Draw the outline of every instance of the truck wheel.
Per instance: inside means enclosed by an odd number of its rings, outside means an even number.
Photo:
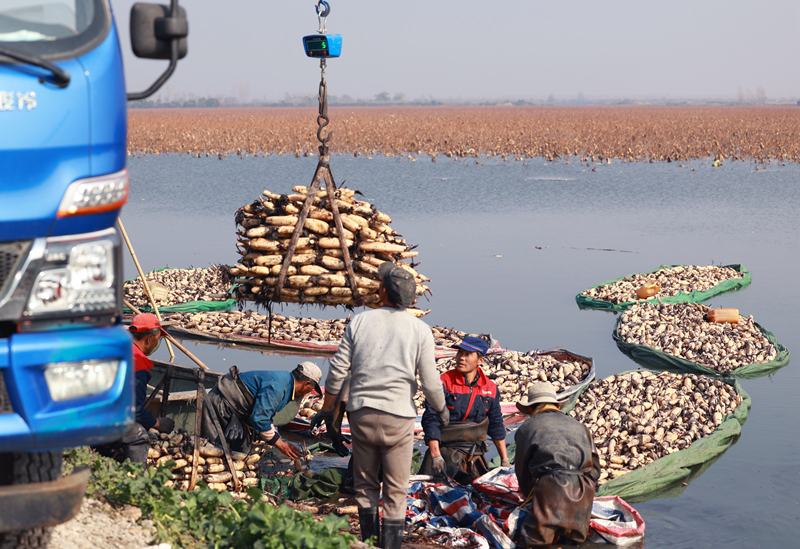
[[[0,485],[23,484],[58,480],[62,475],[63,456],[61,451],[48,452],[0,454]],[[38,527],[32,529],[0,533],[0,549],[18,548],[23,549],[36,549],[45,548],[49,542],[52,528]]]

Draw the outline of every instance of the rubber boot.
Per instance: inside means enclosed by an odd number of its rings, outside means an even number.
[[[366,542],[369,538],[374,538],[374,546],[378,547],[382,547],[380,540],[380,519],[377,507],[371,507],[369,508],[359,508],[358,512],[361,531],[361,541]]]
[[[134,423],[123,435],[121,440],[124,458],[130,459],[131,462],[139,463],[146,465],[149,446],[149,436],[147,431],[140,423]]]
[[[400,549],[403,541],[403,531],[405,523],[405,519],[388,519],[384,518],[383,523],[383,544],[381,547],[384,549]]]

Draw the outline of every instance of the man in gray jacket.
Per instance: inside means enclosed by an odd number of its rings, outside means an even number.
[[[433,337],[429,326],[405,311],[414,302],[416,285],[413,277],[407,270],[386,261],[377,270],[382,280],[379,291],[383,307],[357,314],[349,323],[337,352],[332,359],[326,382],[323,409],[312,419],[312,427],[325,421],[332,424],[334,404],[346,377],[350,372],[350,393],[346,408],[350,423],[353,445],[354,485],[363,541],[375,537],[377,546],[387,549],[399,549],[402,542],[406,508],[406,490],[409,480],[413,449],[413,431],[417,412],[412,399],[417,389],[416,375],[419,374],[423,392],[428,403],[446,426],[449,420],[442,387],[435,365]],[[380,483],[378,477],[380,469],[383,473],[383,535],[380,536],[378,506],[380,499]]]

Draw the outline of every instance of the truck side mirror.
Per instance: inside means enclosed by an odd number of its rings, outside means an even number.
[[[151,59],[169,59],[171,63],[163,75],[145,92],[127,94],[128,101],[143,99],[155,93],[172,74],[176,68],[178,60],[186,56],[187,50],[188,23],[185,10],[178,6],[178,0],[171,0],[171,5],[167,6],[155,4],[137,3],[132,6],[130,18],[130,33],[133,52],[137,57]]]
[[[184,8],[179,7],[177,17],[170,17],[171,10],[169,6],[154,4],[136,3],[131,7],[130,22],[130,34],[133,52],[137,57],[151,59],[171,59],[171,42],[173,38],[179,38],[179,59],[185,58],[187,51],[188,22]]]

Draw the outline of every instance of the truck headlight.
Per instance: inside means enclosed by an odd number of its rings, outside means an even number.
[[[27,305],[26,314],[34,316],[62,312],[71,312],[81,314],[106,311],[117,307],[117,300],[115,278],[115,242],[106,230],[103,237],[81,241],[70,241],[59,238],[48,239],[46,254],[47,262],[36,278]]]
[[[95,214],[119,209],[127,202],[129,187],[129,178],[126,168],[121,171],[113,174],[78,180],[69,185],[57,212],[57,217],[66,217],[76,215]]]
[[[67,362],[48,364],[44,372],[49,391],[53,401],[61,401],[100,394],[109,390],[113,385],[116,378],[120,362],[119,360],[86,360],[88,361]]]

